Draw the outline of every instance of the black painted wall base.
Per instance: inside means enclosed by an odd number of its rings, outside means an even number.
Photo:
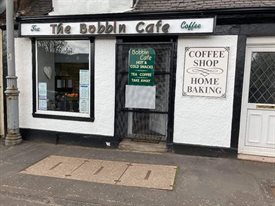
[[[92,135],[88,134],[84,134],[70,133],[53,131],[43,130],[25,129],[21,128],[20,130],[23,140],[27,140],[57,144],[77,145],[82,146],[103,148],[107,148],[106,142],[110,142],[112,148],[116,148],[118,144],[114,141],[114,137],[110,136]]]
[[[178,144],[174,143],[173,146],[173,151],[178,154],[183,154],[188,155],[199,156],[218,157],[237,158],[237,149],[233,148],[228,148],[214,147],[197,145],[183,144]]]
[[[120,142],[114,137],[110,136],[106,136],[85,134],[69,133],[53,131],[43,130],[25,129],[21,128],[20,130],[23,140],[29,140],[39,142],[45,142],[55,144],[77,145],[81,146],[103,148],[117,148]],[[167,151],[171,152],[174,151],[175,153],[180,154],[200,156],[236,158],[237,156],[237,149],[231,148],[225,148],[204,146],[184,144],[179,144],[174,143],[166,146],[170,149]],[[106,142],[110,142],[110,146],[106,146]]]

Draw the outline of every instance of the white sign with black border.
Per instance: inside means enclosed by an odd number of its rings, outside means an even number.
[[[227,75],[228,67],[229,52],[230,48],[228,47],[185,47],[185,60],[183,84],[183,95],[186,96],[216,97],[225,98],[226,96]]]

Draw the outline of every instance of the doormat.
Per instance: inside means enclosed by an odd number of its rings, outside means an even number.
[[[153,143],[157,143],[162,142],[160,141],[165,138],[162,138],[165,136],[157,135],[150,135],[146,134],[142,135],[138,134],[132,134],[130,135],[129,135],[125,138],[130,139],[132,140],[130,141],[141,142]]]
[[[22,171],[19,173],[25,174],[69,179],[70,180],[76,180],[107,184],[129,186],[150,188],[154,189],[173,190],[177,167],[177,166],[158,165],[148,164],[140,164],[128,162],[111,161],[92,159],[76,158],[61,156],[57,156],[51,155]]]

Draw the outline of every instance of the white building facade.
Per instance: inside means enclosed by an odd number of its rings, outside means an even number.
[[[228,22],[229,17],[222,14],[222,10],[216,13],[205,10],[205,16],[201,16],[195,11],[189,15],[183,12],[132,12],[135,2],[125,0],[116,5],[113,1],[87,1],[83,2],[79,1],[53,1],[54,8],[50,15],[39,18],[25,17],[20,18],[20,37],[16,39],[16,63],[20,96],[20,128],[30,134],[32,130],[95,137],[116,146],[121,140],[128,138],[156,142],[161,141],[166,142],[168,147],[180,152],[201,150],[205,152],[228,153],[226,152],[275,157],[275,96],[274,92],[275,60],[275,33],[268,29],[268,22],[262,24],[257,17],[252,25],[249,21],[251,13],[244,13],[241,19],[235,18]],[[232,10],[230,14],[234,15],[237,11]],[[98,11],[102,14],[94,14],[93,11]],[[263,28],[260,30],[253,30],[253,28]]]

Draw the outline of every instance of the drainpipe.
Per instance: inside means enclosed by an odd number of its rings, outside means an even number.
[[[15,54],[14,43],[14,20],[13,16],[14,10],[14,0],[6,0],[6,10],[7,40],[7,60],[8,70],[6,80],[7,78],[7,87],[5,92],[6,96],[7,114],[7,134],[5,138],[5,145],[7,146],[14,145],[18,144],[22,142],[22,138],[20,134],[19,127],[19,109],[18,100],[19,92],[17,88],[17,79],[15,71],[15,57],[14,52]]]

